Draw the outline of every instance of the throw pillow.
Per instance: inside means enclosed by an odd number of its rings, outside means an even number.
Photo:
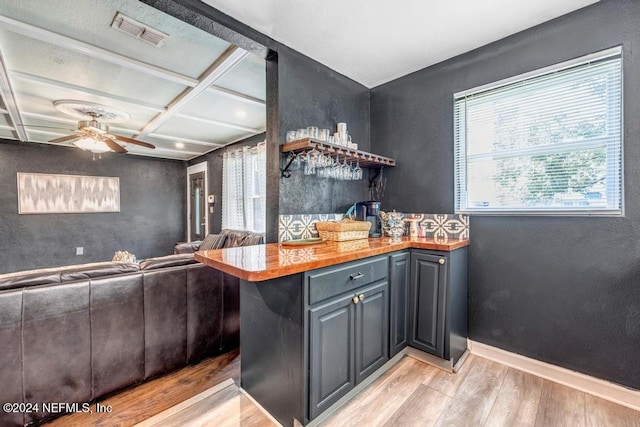
[[[198,250],[201,251],[218,249],[222,248],[225,242],[227,235],[215,234],[208,234],[202,242]]]

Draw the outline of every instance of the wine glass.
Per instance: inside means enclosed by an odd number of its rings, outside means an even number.
[[[347,163],[346,161],[347,159],[345,155],[342,166],[342,179],[345,180],[351,180],[352,176],[351,175],[351,168]]]
[[[357,161],[356,167],[353,171],[354,180],[361,180],[363,177],[363,171],[360,167],[359,164],[359,158]]]

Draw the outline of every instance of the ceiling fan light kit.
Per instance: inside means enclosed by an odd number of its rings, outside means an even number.
[[[52,103],[58,110],[66,114],[79,119],[76,134],[56,138],[49,141],[55,143],[70,142],[79,148],[97,154],[112,151],[120,153],[127,153],[126,149],[116,142],[117,141],[153,149],[155,145],[133,139],[109,133],[109,126],[104,122],[121,122],[130,119],[130,114],[109,106],[84,101],[70,100],[57,100]]]
[[[90,137],[85,137],[87,138],[82,138],[73,142],[74,145],[86,151],[89,151],[95,154],[99,154],[111,151],[111,148],[108,147],[106,143],[101,140],[97,140]]]

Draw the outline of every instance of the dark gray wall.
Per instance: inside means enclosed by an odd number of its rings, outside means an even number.
[[[286,49],[281,49],[278,55],[278,75],[279,127],[280,141],[284,142],[287,131],[314,125],[320,128],[327,128],[335,132],[337,122],[345,122],[354,142],[363,150],[370,150],[369,116],[369,90],[361,85],[308,58]],[[292,172],[291,178],[280,178],[279,214],[343,212],[355,202],[368,199],[368,189],[367,172],[363,181],[338,181],[330,179],[320,179],[315,176],[306,176],[300,170]],[[285,167],[284,158],[281,163],[281,167]]]
[[[640,388],[640,365],[637,360],[640,338],[640,149],[640,58],[635,51],[640,45],[640,2],[629,0],[605,1],[373,89],[371,98],[372,150],[396,158],[399,166],[389,172],[385,203],[401,211],[418,212],[450,212],[454,210],[453,175],[453,93],[621,44],[624,57],[624,177],[626,214],[624,218],[493,216],[472,216],[469,267],[469,330],[471,339],[635,388]]]
[[[214,194],[215,198],[214,210],[213,214],[209,213],[209,232],[216,234],[220,232],[221,228],[222,185],[222,172],[223,162],[222,155],[227,151],[237,149],[246,146],[252,147],[265,140],[265,134],[263,133],[232,144],[228,146],[211,152],[188,161],[188,166],[190,166],[206,161],[208,169],[208,195]]]
[[[185,162],[154,159],[113,153],[103,154],[101,159],[92,160],[92,154],[75,148],[0,140],[0,273],[89,262],[110,261],[117,250],[126,250],[136,255],[140,259],[173,253],[173,244],[184,239],[185,231],[184,219],[186,182]],[[58,214],[18,215],[16,172],[27,172],[120,177],[121,212],[116,213]],[[84,247],[84,256],[76,256],[74,249],[78,246]]]

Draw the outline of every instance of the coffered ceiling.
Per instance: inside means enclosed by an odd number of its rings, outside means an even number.
[[[110,133],[155,144],[156,150],[130,144],[124,145],[130,154],[187,160],[228,144],[262,132],[265,128],[265,64],[263,59],[135,0],[59,0],[53,1],[31,0],[1,0],[0,8],[0,137],[40,143],[74,133],[78,121],[55,108],[52,101],[68,99],[99,103],[130,113],[130,120],[109,124]],[[167,36],[161,48],[112,27],[117,12]],[[67,142],[57,145],[72,145]]]

